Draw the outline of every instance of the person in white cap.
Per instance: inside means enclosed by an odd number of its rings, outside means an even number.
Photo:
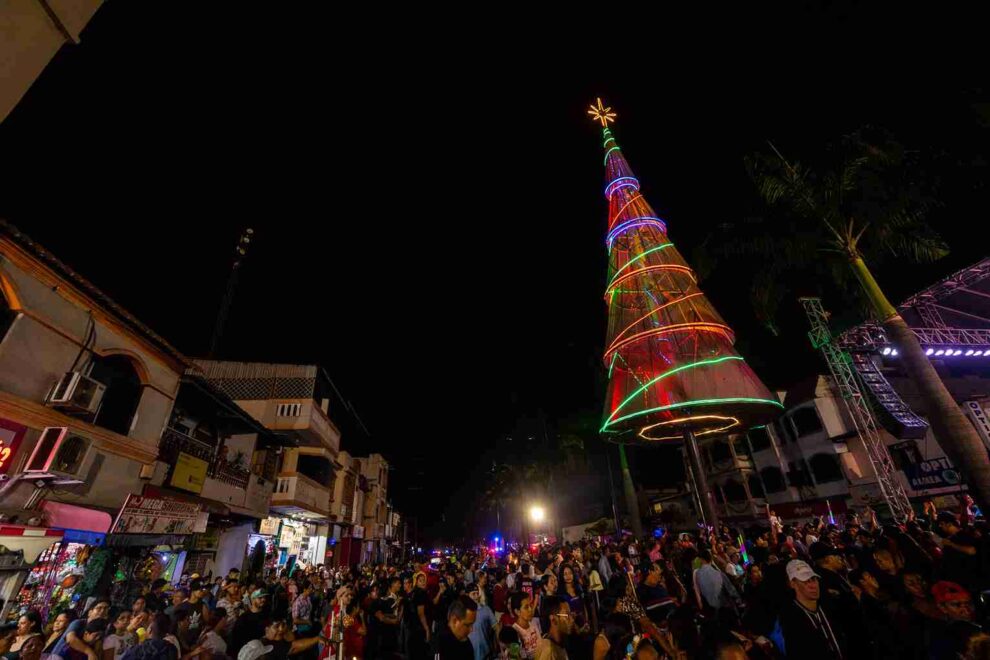
[[[243,646],[238,653],[237,660],[257,660],[273,650],[273,645],[266,645],[260,640],[252,640]]]
[[[784,652],[788,658],[800,658],[804,660],[840,660],[846,657],[846,648],[845,639],[841,629],[833,624],[830,616],[820,604],[820,576],[803,560],[792,560],[785,566],[789,584],[795,595],[794,600],[781,610],[780,621],[785,647]]]

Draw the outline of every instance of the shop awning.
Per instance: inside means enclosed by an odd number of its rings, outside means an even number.
[[[105,534],[109,531],[113,521],[109,513],[70,504],[46,500],[42,505],[49,526],[67,530],[77,530]]]
[[[16,525],[0,525],[0,545],[10,551],[22,551],[26,564],[33,564],[42,552],[63,537],[63,531],[49,528],[31,527]]]

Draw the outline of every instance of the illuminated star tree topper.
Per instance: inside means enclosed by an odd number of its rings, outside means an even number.
[[[601,98],[596,98],[596,105],[591,105],[588,113],[596,122],[600,122],[604,128],[607,128],[608,122],[615,122],[616,113],[612,112],[610,107],[604,107]]]

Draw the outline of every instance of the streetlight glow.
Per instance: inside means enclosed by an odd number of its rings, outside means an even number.
[[[529,514],[531,519],[534,523],[538,523],[542,522],[545,518],[545,511],[541,506],[537,505],[533,505],[529,510]]]

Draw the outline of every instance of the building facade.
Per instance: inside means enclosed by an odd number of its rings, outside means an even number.
[[[271,516],[279,520],[279,531],[275,534],[280,566],[292,562],[317,565],[326,563],[330,525],[333,520],[331,509],[332,496],[338,471],[341,433],[330,417],[330,384],[320,368],[314,365],[298,365],[194,360],[194,371],[213,386],[235,401],[238,406],[268,430],[286,439],[278,457],[275,488],[271,500]]]

